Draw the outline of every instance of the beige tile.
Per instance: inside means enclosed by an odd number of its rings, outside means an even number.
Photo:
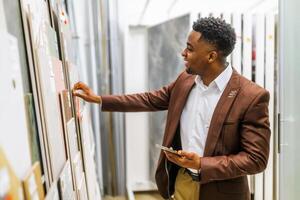
[[[136,192],[135,194],[134,192],[135,200],[163,200],[163,198],[156,192]],[[104,200],[127,200],[127,198],[125,197],[116,197],[106,196],[105,195]]]
[[[104,200],[126,200],[126,198],[124,197],[119,197],[121,196],[117,197],[106,196],[105,195]]]

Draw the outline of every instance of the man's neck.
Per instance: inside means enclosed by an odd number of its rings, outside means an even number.
[[[219,65],[215,67],[211,67],[210,69],[205,75],[201,76],[201,78],[203,82],[203,84],[207,86],[213,81],[225,70],[229,63],[227,62],[223,63],[222,62],[221,66]]]

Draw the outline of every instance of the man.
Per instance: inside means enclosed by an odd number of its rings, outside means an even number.
[[[120,95],[96,96],[84,83],[77,83],[74,87],[74,94],[88,101],[102,104],[102,111],[149,111],[168,110],[165,132],[163,140],[163,145],[180,151],[178,155],[166,152],[161,152],[156,173],[156,181],[160,194],[165,198],[169,199],[173,197],[177,200],[250,200],[249,188],[246,175],[260,173],[266,168],[268,159],[270,134],[268,114],[269,93],[264,89],[239,74],[226,62],[226,58],[234,48],[236,37],[232,27],[219,18],[208,17],[200,19],[193,24],[193,29],[188,36],[187,45],[182,54],[185,62],[186,70],[180,74],[174,82],[156,91],[145,93],[129,95]]]

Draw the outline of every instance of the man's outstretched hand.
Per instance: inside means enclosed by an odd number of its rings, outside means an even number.
[[[72,90],[73,95],[81,98],[88,102],[93,103],[97,103],[101,104],[102,102],[102,101],[101,97],[97,95],[85,84],[81,82],[79,82],[75,84]]]

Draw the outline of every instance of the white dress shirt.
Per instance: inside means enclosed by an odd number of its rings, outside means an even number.
[[[232,68],[229,64],[224,71],[213,81],[207,86],[205,86],[200,76],[196,76],[195,81],[195,85],[192,89],[189,95],[181,116],[180,123],[180,132],[182,145],[182,149],[189,152],[194,152],[202,157],[204,153],[204,150],[211,119],[217,103],[230,79],[232,72]],[[196,170],[190,170],[196,173]]]

